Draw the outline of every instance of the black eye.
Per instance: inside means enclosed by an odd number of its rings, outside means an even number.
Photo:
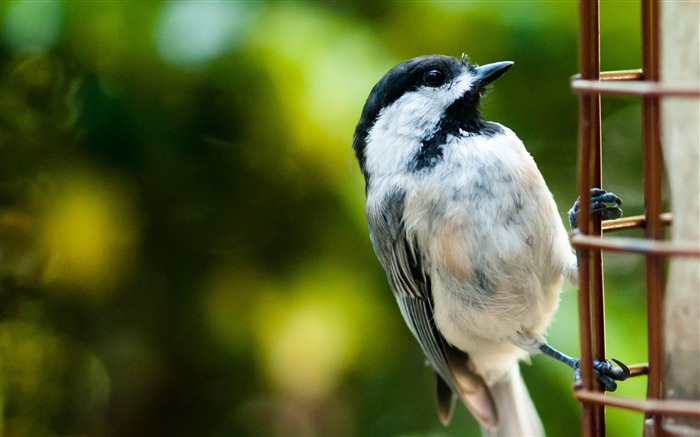
[[[431,68],[424,73],[423,77],[423,81],[427,86],[434,87],[438,87],[444,84],[446,78],[445,74],[441,69],[435,68]]]

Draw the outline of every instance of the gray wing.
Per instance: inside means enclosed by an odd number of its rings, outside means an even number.
[[[467,355],[448,344],[442,336],[434,323],[431,284],[429,273],[423,262],[417,243],[409,244],[403,223],[405,191],[397,191],[385,197],[380,207],[368,213],[370,236],[376,253],[387,274],[388,280],[393,291],[404,319],[423,351],[429,363],[438,376],[438,385],[437,389],[439,414],[442,423],[449,423],[455,395],[459,395],[465,404],[482,424],[491,425],[496,423],[496,411],[488,389],[481,378],[467,368]]]

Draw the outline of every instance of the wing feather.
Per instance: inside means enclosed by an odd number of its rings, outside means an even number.
[[[438,376],[438,407],[440,419],[444,423],[449,423],[455,396],[457,394],[483,426],[494,426],[497,421],[496,410],[489,391],[482,378],[467,368],[468,358],[465,353],[449,345],[439,332],[433,318],[433,304],[429,271],[424,264],[418,244],[408,241],[403,222],[405,192],[397,190],[384,198],[379,206],[368,210],[371,239],[376,253],[387,274],[388,280],[396,298],[402,315],[412,333],[417,340],[429,363]],[[451,390],[452,396],[447,389]]]

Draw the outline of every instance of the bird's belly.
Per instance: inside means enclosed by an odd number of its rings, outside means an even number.
[[[498,277],[497,273],[486,270],[466,281],[434,274],[431,279],[434,308],[434,320],[439,331],[448,343],[467,353],[475,370],[490,384],[499,379],[516,361],[527,358],[527,352],[514,345],[510,340],[519,332],[542,334],[549,323],[558,303],[559,281],[543,284],[535,274],[525,274],[523,269],[518,274]]]
[[[427,255],[429,259],[435,321],[439,330],[448,342],[469,354],[482,357],[474,361],[477,365],[482,360],[497,360],[507,362],[523,358],[526,354],[509,341],[518,332],[542,333],[546,328],[557,305],[562,273],[557,268],[551,244],[539,240],[548,238],[546,233],[532,228],[532,222],[498,224],[493,219],[476,224],[473,218],[462,221],[454,219],[443,222],[434,230]]]
[[[518,331],[537,331],[549,317],[556,301],[561,280],[537,269],[536,255],[529,251],[500,250],[493,247],[476,246],[481,247],[478,252],[454,254],[450,256],[440,255],[439,260],[432,265],[431,281],[436,321],[442,332],[456,331],[455,335],[447,337],[482,337],[492,341],[500,339],[506,340]]]
[[[408,240],[417,244],[430,277],[434,317],[437,328],[449,343],[468,353],[477,366],[490,360],[501,360],[508,364],[527,355],[508,340],[519,332],[543,333],[557,305],[566,253],[570,251],[567,237],[551,195],[534,164],[494,143],[492,149],[454,148],[454,158],[443,166],[437,166],[432,174],[417,181],[407,192],[403,218]]]

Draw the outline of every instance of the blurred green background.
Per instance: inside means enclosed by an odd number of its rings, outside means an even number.
[[[576,196],[576,97],[569,91],[569,77],[577,71],[577,3],[569,1],[443,2],[155,2],[53,1],[3,1],[0,5],[0,210],[2,291],[0,295],[1,435],[10,436],[431,436],[478,435],[477,424],[461,406],[449,428],[440,425],[435,414],[433,376],[402,319],[370,246],[363,209],[364,185],[349,144],[364,101],[374,83],[394,64],[423,53],[468,54],[475,63],[514,60],[515,65],[484,101],[483,114],[516,130],[536,159],[564,214]],[[646,361],[643,290],[640,257],[606,256],[609,352],[629,364]],[[605,186],[625,198],[625,215],[641,214],[640,106],[636,100],[604,100]],[[547,358],[535,357],[522,371],[550,436],[579,434],[579,409],[571,394],[571,371]],[[602,65],[605,70],[640,68],[639,7],[636,2],[602,2]],[[569,286],[548,337],[553,345],[573,355],[579,353],[576,292]],[[608,435],[641,435],[642,415],[609,410]],[[621,395],[643,397],[644,377],[621,384]]]

